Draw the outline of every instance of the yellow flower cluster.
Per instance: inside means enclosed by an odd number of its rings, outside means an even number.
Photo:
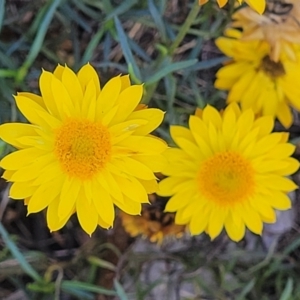
[[[233,15],[234,20],[232,27],[225,31],[225,37],[217,38],[216,43],[220,50],[232,59],[226,65],[217,72],[215,86],[219,89],[229,90],[227,103],[236,102],[241,104],[242,109],[252,108],[256,115],[269,115],[277,118],[285,128],[289,128],[293,122],[292,107],[300,112],[300,86],[298,82],[300,77],[300,32],[299,28],[300,8],[296,0],[289,0],[288,4],[278,2],[274,8],[271,1],[267,6],[266,13],[260,16],[247,7],[241,9]]]
[[[171,136],[177,147],[168,147],[167,143],[151,134],[162,122],[164,114],[160,109],[150,108],[140,103],[143,93],[143,85],[132,85],[128,76],[116,76],[103,85],[93,67],[88,64],[82,67],[77,74],[66,66],[58,66],[53,73],[42,71],[39,83],[41,95],[22,92],[15,95],[16,105],[31,124],[11,123],[0,125],[0,138],[18,149],[2,159],[0,165],[5,171],[3,177],[11,183],[10,198],[24,200],[29,214],[47,209],[46,217],[49,230],[54,231],[61,229],[73,214],[77,215],[80,225],[90,236],[98,226],[109,229],[114,223],[116,206],[119,210],[124,228],[132,236],[142,235],[154,242],[161,243],[165,237],[180,237],[187,229],[193,236],[205,232],[214,240],[224,229],[232,240],[239,241],[244,237],[246,229],[261,235],[264,223],[276,222],[275,209],[284,210],[291,208],[291,202],[287,194],[298,187],[289,177],[299,169],[299,161],[291,157],[296,147],[288,142],[288,132],[273,132],[275,117],[287,128],[293,123],[291,107],[300,111],[300,40],[298,23],[300,11],[294,0],[289,0],[290,6],[280,16],[268,4],[265,15],[259,15],[248,7],[240,9],[234,16],[233,26],[225,31],[225,36],[217,39],[215,44],[231,59],[217,72],[215,86],[219,89],[228,90],[227,106],[222,112],[209,105],[189,117],[189,128],[181,126],[171,126]],[[264,9],[265,2],[261,0],[244,0],[261,14]],[[149,204],[149,194],[156,193],[160,196],[170,198]],[[162,173],[165,177],[158,183],[156,173]],[[219,0],[218,5],[223,6],[227,1]]]

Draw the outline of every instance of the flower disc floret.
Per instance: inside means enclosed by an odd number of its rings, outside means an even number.
[[[212,239],[218,236],[224,227],[231,240],[238,241],[244,237],[246,228],[257,234],[262,234],[263,223],[272,223],[276,221],[276,215],[274,209],[285,210],[291,207],[287,193],[297,188],[296,184],[285,176],[293,174],[299,167],[299,161],[289,156],[294,152],[295,146],[287,142],[288,133],[272,133],[274,122],[271,116],[256,117],[250,108],[242,112],[236,103],[232,103],[221,113],[209,105],[205,107],[203,111],[198,110],[194,116],[190,116],[189,123],[189,129],[181,126],[171,126],[171,135],[178,148],[171,148],[164,152],[169,164],[162,171],[168,177],[160,182],[158,194],[162,196],[172,196],[165,207],[167,212],[176,212],[175,224],[188,225],[190,233],[194,235],[207,232]]]

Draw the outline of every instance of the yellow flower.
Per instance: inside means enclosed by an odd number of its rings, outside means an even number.
[[[165,240],[171,238],[178,238],[182,237],[185,231],[185,225],[178,225],[174,223],[175,215],[174,213],[163,212],[167,201],[156,197],[155,199],[153,195],[150,199],[151,205],[147,204],[143,204],[142,208],[142,212],[140,216],[129,215],[123,212],[120,213],[120,215],[125,231],[129,233],[133,238],[141,234],[143,238],[148,238],[151,242],[155,242],[160,245]]]
[[[175,224],[188,224],[191,234],[195,235],[206,231],[212,239],[219,236],[224,226],[231,240],[238,241],[244,237],[246,227],[256,234],[261,234],[263,227],[263,222],[272,223],[276,220],[274,209],[285,210],[290,208],[291,204],[286,193],[298,188],[291,180],[285,177],[295,172],[299,166],[299,162],[289,156],[294,152],[295,146],[287,143],[288,133],[271,133],[274,123],[272,117],[268,116],[261,117],[256,119],[252,110],[241,111],[236,103],[232,103],[221,113],[211,106],[206,106],[203,112],[189,118],[189,129],[179,126],[171,126],[171,136],[179,148],[168,149],[165,154],[169,162],[163,173],[169,177],[160,182],[158,194],[162,196],[172,196],[166,206],[166,212],[176,212]]]
[[[149,202],[147,193],[153,193],[158,186],[153,172],[159,172],[165,160],[161,153],[168,147],[163,141],[149,134],[162,122],[164,113],[158,109],[143,109],[146,107],[138,107],[143,91],[143,85],[131,85],[128,76],[115,76],[101,89],[97,73],[88,63],[76,74],[67,67],[58,66],[53,73],[43,71],[39,80],[41,96],[29,93],[19,93],[15,98],[17,106],[31,124],[12,123],[0,125],[0,136],[3,140],[19,149],[19,150],[3,158],[0,166],[6,170],[3,177],[13,183],[10,190],[10,196],[15,199],[24,199],[28,207],[28,213],[35,213],[47,208],[47,222],[51,232],[63,227],[73,213],[76,212],[82,228],[89,234],[93,233],[98,224],[105,228],[112,226],[115,217],[114,204],[129,214],[139,214],[141,210],[141,203]]]
[[[300,6],[297,4],[298,0],[289,0],[289,3],[275,3],[271,2],[267,3],[267,9],[263,15],[259,15],[249,8],[247,7],[238,10],[233,16],[234,21],[232,26],[238,28],[242,28],[243,32],[242,39],[246,41],[253,40],[260,40],[265,41],[271,45],[270,57],[273,61],[278,62],[281,54],[283,52],[291,59],[295,61],[297,59],[296,55],[300,42],[300,29],[298,20],[300,19]]]
[[[264,12],[266,4],[266,1],[264,0],[244,0],[246,1],[240,0],[236,0],[238,1],[240,5],[244,2],[246,2],[249,6],[260,14],[261,14]],[[217,0],[219,7],[222,7],[226,5],[228,1],[229,0]],[[208,0],[199,0],[199,5],[202,5],[208,2]]]
[[[268,43],[259,41],[250,41],[248,42],[240,40],[241,34],[238,30],[228,29],[226,33],[228,37],[221,37],[216,40],[216,44],[225,54],[233,59],[232,61],[220,69],[216,75],[217,79],[214,86],[219,89],[229,90],[227,102],[240,102],[243,109],[253,108],[255,114],[270,115],[277,118],[287,128],[291,126],[293,119],[289,105],[300,111],[300,87],[299,83],[300,73],[300,49],[297,50],[297,61],[291,61],[283,52],[278,62],[271,60],[270,55],[270,47]]]

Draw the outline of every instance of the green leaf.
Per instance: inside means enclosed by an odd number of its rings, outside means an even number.
[[[116,290],[118,296],[120,300],[129,300],[124,289],[120,283],[119,283],[117,279],[114,279],[114,286]]]
[[[173,72],[184,69],[190,67],[195,64],[198,60],[196,59],[191,59],[193,60],[188,60],[180,62],[176,62],[164,67],[156,73],[148,78],[145,82],[145,85],[150,85],[156,82],[157,82],[164,77]]]
[[[112,271],[116,271],[116,266],[111,263],[105,260],[99,258],[95,256],[90,256],[88,259],[88,260],[90,263],[99,267],[107,269]]]
[[[150,13],[158,30],[159,34],[160,34],[163,41],[164,42],[166,42],[167,37],[166,34],[166,29],[161,15],[154,3],[153,0],[148,0],[148,5]]]
[[[128,1],[124,1],[119,5],[112,11],[107,15],[105,19],[106,21],[118,16],[128,11],[133,6],[139,2],[136,0],[126,0]]]
[[[252,290],[255,284],[256,280],[254,277],[249,283],[247,283],[239,295],[236,299],[237,300],[243,300],[248,293]]]
[[[293,280],[292,278],[288,278],[286,285],[283,292],[282,293],[279,300],[290,300],[292,295],[293,289]]]
[[[40,25],[36,36],[31,47],[28,55],[25,61],[21,67],[20,68],[18,72],[17,79],[16,77],[17,82],[21,82],[26,75],[28,69],[32,64],[36,58],[40,51],[43,44],[44,39],[51,21],[53,17],[55,12],[61,1],[62,0],[49,0],[47,4],[45,5],[49,6],[45,13],[44,17],[42,20]]]
[[[0,234],[2,237],[4,243],[18,262],[23,270],[33,279],[38,282],[43,282],[42,278],[33,268],[27,261],[23,255],[12,240],[10,238],[8,234],[3,226],[1,222],[0,223]]]
[[[4,18],[5,6],[5,0],[0,0],[0,33],[1,31]]]
[[[112,296],[116,296],[117,294],[115,291],[106,289],[95,285],[83,282],[73,280],[67,281],[68,280],[61,282],[61,288],[67,292],[71,290],[80,290],[88,292],[91,292],[99,294]]]
[[[124,31],[121,23],[117,17],[114,18],[116,28],[118,35],[119,41],[126,61],[128,65],[131,65],[133,74],[136,79],[141,82],[142,81],[142,77],[139,69],[134,58],[128,42],[128,38]]]

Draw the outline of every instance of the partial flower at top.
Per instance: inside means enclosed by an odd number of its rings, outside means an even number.
[[[299,161],[290,157],[296,146],[287,143],[288,133],[271,133],[274,123],[272,117],[266,116],[255,119],[252,109],[241,111],[236,103],[232,103],[221,113],[211,106],[206,106],[204,110],[189,118],[189,129],[181,126],[171,126],[171,136],[179,148],[170,148],[164,153],[169,163],[162,172],[169,177],[163,180],[159,184],[158,194],[162,196],[172,196],[165,207],[167,212],[176,212],[175,224],[187,224],[192,235],[196,235],[206,231],[213,240],[219,235],[224,227],[230,238],[235,241],[239,241],[244,237],[246,227],[251,231],[257,234],[262,234],[263,222],[272,223],[276,221],[276,215],[274,209],[285,210],[291,208],[291,202],[286,193],[298,188],[295,183],[286,177],[299,169]]]
[[[31,124],[12,123],[0,125],[0,138],[19,149],[1,160],[0,166],[6,170],[3,177],[13,183],[10,189],[10,196],[14,199],[25,199],[29,215],[47,208],[47,223],[51,231],[55,231],[63,227],[73,213],[76,212],[82,228],[89,234],[93,233],[98,224],[105,228],[112,226],[115,217],[114,204],[129,214],[139,214],[141,210],[141,203],[148,203],[148,193],[156,192],[157,185],[156,178],[153,172],[159,172],[163,167],[165,160],[162,154],[167,147],[165,142],[149,134],[162,122],[164,113],[158,109],[147,109],[139,105],[143,91],[143,85],[131,85],[128,76],[115,76],[101,90],[98,75],[91,65],[87,64],[76,74],[66,66],[58,66],[53,73],[43,71],[39,80],[41,96],[29,93],[19,93],[15,98],[17,106]]]
[[[150,204],[142,204],[142,211],[140,216],[129,215],[123,212],[120,213],[121,220],[126,232],[127,232],[133,237],[140,235],[144,238],[148,239],[152,242],[155,242],[160,245],[164,241],[168,239],[175,238],[179,238],[183,236],[186,227],[183,225],[178,225],[174,223],[175,218],[175,214],[173,213],[164,212],[167,200],[150,194]]]
[[[261,14],[264,12],[266,4],[266,1],[264,0],[236,0],[238,1],[240,5],[244,2],[246,2],[249,6],[260,14]],[[221,7],[225,6],[228,1],[229,0],[217,0],[219,7]],[[208,2],[208,0],[199,0],[199,5],[202,5]]]
[[[297,61],[290,60],[285,53],[281,54],[280,59],[276,62],[271,59],[270,54],[270,45],[266,42],[256,41],[245,41],[241,40],[242,33],[234,29],[229,29],[225,32],[227,37],[221,37],[216,40],[216,44],[222,52],[233,59],[220,69],[216,75],[217,79],[215,83],[216,88],[230,91],[227,99],[228,103],[235,102],[240,102],[243,109],[252,108],[255,114],[270,115],[278,118],[281,123],[287,128],[291,126],[293,119],[289,105],[300,111],[300,87],[299,83],[300,73],[300,48],[297,49],[296,53]]]
[[[300,4],[299,0],[287,0],[289,1],[268,2],[266,10],[263,15],[257,15],[254,11],[247,7],[238,10],[233,16],[233,22],[232,26],[238,28],[242,28],[243,32],[242,40],[248,41],[251,40],[260,40],[268,42],[271,46],[270,57],[273,61],[278,62],[282,53],[283,53],[292,60],[296,60],[300,42]]]

